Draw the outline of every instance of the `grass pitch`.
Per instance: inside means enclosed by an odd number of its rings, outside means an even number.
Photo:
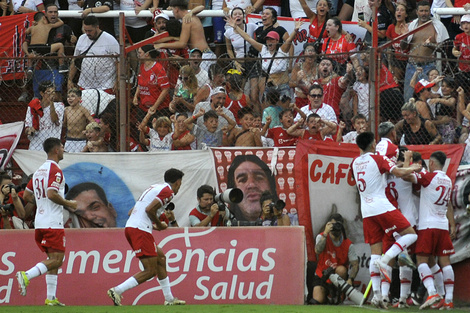
[[[363,307],[342,305],[335,306],[331,305],[304,306],[286,305],[191,305],[181,306],[144,305],[140,306],[124,306],[120,307],[108,306],[75,306],[57,307],[35,306],[0,306],[1,313],[18,313],[22,312],[29,313],[53,313],[57,312],[64,313],[142,313],[236,313],[308,313],[354,313],[379,311],[382,312],[401,312],[405,313],[412,312],[426,312],[420,310],[416,307],[405,309],[397,309],[381,310],[369,305],[364,305]],[[452,312],[470,312],[470,308],[455,308]]]

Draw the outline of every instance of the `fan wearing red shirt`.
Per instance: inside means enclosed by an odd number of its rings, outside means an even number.
[[[328,34],[328,39],[323,39],[322,53],[330,55],[331,54],[348,53],[356,50],[356,46],[353,42],[349,42],[346,38],[346,35],[342,33],[342,23],[337,17],[333,17],[328,20],[326,26],[326,30]],[[348,54],[342,54],[340,55],[335,55],[329,56],[334,60],[338,62],[343,68],[343,73],[339,74],[343,74],[345,69],[345,65],[349,56]]]
[[[285,109],[279,113],[279,117],[282,124],[282,126],[277,126],[273,128],[269,129],[266,137],[274,140],[274,147],[292,146],[296,146],[299,137],[295,137],[288,134],[287,130],[293,123],[293,112],[289,109]]]

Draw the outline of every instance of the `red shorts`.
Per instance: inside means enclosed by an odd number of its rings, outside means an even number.
[[[150,233],[135,228],[129,227],[125,227],[125,236],[135,253],[137,258],[146,257],[150,257],[157,256],[157,245],[154,238]]]
[[[363,222],[363,226],[365,242],[371,245],[379,242],[383,242],[386,236],[391,238],[391,240],[394,240],[393,235],[394,231],[400,233],[400,232],[411,226],[407,219],[404,217],[398,209],[391,211],[378,215],[364,218]]]
[[[416,254],[438,256],[444,256],[454,254],[455,252],[448,230],[436,229],[425,229],[418,231],[418,238],[416,242],[416,248],[415,250]]]
[[[47,253],[56,251],[65,252],[65,242],[66,242],[64,229],[52,229],[35,229],[35,239],[36,243],[40,249],[42,251]]]

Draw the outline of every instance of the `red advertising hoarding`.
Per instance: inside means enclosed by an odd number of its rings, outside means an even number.
[[[188,304],[304,304],[304,288],[305,236],[303,227],[239,227],[225,228],[171,228],[161,232],[154,231],[155,238],[167,255],[167,268],[174,296],[186,300]],[[66,229],[67,242],[65,260],[59,273],[57,298],[67,305],[112,305],[111,301],[105,293],[108,289],[119,284],[140,270],[139,263],[124,237],[124,229]],[[34,230],[13,230],[2,232],[2,248],[0,252],[0,305],[43,305],[46,297],[46,285],[44,276],[33,279],[28,287],[26,297],[19,296],[15,274],[18,270],[27,270],[46,257],[34,243]],[[164,298],[159,284],[155,278],[123,294],[123,305],[163,304]]]

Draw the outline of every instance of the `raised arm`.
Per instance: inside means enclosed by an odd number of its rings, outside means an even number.
[[[233,28],[235,32],[236,32],[244,39],[252,45],[256,50],[261,51],[264,45],[258,42],[247,34],[245,31],[236,26],[235,21],[234,19],[229,16],[227,16],[226,19],[227,24]]]
[[[302,136],[305,131],[305,129],[300,129],[299,127],[304,123],[304,119],[302,118],[299,119],[299,120],[289,127],[286,131],[289,135],[296,137],[302,137]]]
[[[296,36],[299,30],[303,23],[303,21],[299,20],[295,21],[295,26],[293,32],[291,33],[287,39],[280,48],[284,53],[287,53],[289,51],[292,42]]]
[[[309,19],[312,20],[316,17],[316,13],[312,11],[308,5],[307,4],[305,0],[299,0],[300,3],[304,12]]]

